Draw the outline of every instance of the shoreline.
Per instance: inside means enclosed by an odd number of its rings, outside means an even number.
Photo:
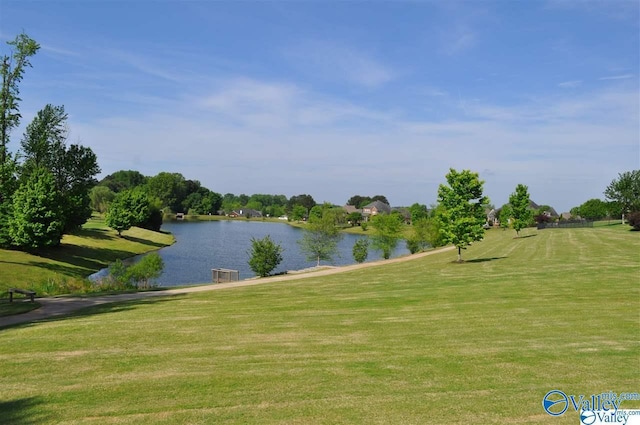
[[[0,317],[0,329],[21,324],[63,317],[86,308],[112,303],[125,302],[157,297],[165,297],[248,286],[325,276],[382,265],[410,261],[443,252],[454,250],[453,245],[419,253],[390,259],[343,266],[331,266],[327,267],[321,266],[321,270],[280,275],[261,278],[252,278],[234,282],[225,283],[200,285],[171,289],[88,297],[64,296],[36,298],[41,306],[29,312],[12,316]]]

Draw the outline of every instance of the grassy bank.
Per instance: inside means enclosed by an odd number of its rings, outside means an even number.
[[[586,229],[550,229],[513,240],[513,232],[489,231],[486,240],[464,251],[465,264],[454,264],[455,252],[446,252],[406,263],[378,266],[336,275],[95,308],[73,317],[0,330],[0,409],[8,423],[269,424],[333,424],[337,423],[370,424],[574,424],[580,421],[572,407],[561,417],[550,417],[542,410],[542,397],[553,388],[584,396],[607,391],[637,392],[639,379],[640,234],[605,227]],[[639,402],[626,402],[624,408],[640,407]]]
[[[172,235],[135,228],[123,232],[123,237],[118,237],[116,232],[106,226],[101,218],[94,217],[85,224],[82,229],[70,235],[65,235],[60,246],[53,248],[41,250],[36,253],[0,249],[0,297],[6,297],[8,287],[14,287],[39,290],[39,296],[42,292],[42,288],[51,287],[62,283],[73,286],[74,282],[81,280],[119,258],[122,259],[170,245],[173,241]]]

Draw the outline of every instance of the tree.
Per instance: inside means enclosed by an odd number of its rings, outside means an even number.
[[[368,255],[368,251],[369,243],[368,239],[361,238],[356,240],[352,249],[353,258],[357,263],[361,263],[367,260]]]
[[[512,225],[516,232],[518,238],[520,230],[528,226],[531,222],[533,213],[529,206],[530,206],[530,202],[528,188],[526,185],[518,184],[516,187],[515,192],[510,195],[509,200],[511,207],[511,216],[513,219]]]
[[[466,249],[472,242],[482,240],[484,233],[483,225],[486,221],[485,209],[489,201],[487,197],[483,195],[483,182],[479,178],[478,174],[467,170],[459,172],[451,168],[446,177],[448,185],[440,184],[438,191],[438,199],[443,208],[440,212],[438,219],[440,223],[443,239],[447,243],[451,243],[458,248],[458,262],[462,261],[461,249]]]
[[[402,233],[402,221],[401,216],[394,214],[378,214],[373,217],[371,224],[376,231],[372,238],[372,246],[374,249],[382,251],[383,257],[385,259],[390,258],[392,251],[396,248]]]
[[[409,209],[411,217],[411,221],[412,223],[423,218],[429,217],[428,216],[428,210],[426,205],[424,205],[417,203],[415,203],[409,207]]]
[[[148,178],[141,174],[140,172],[131,170],[121,170],[107,176],[101,180],[99,184],[107,187],[116,193],[146,184]]]
[[[302,206],[307,210],[305,211],[310,211],[316,204],[316,203],[312,196],[307,194],[302,194],[300,195],[292,196],[289,200],[287,204],[287,210],[292,211],[296,205]]]
[[[56,189],[59,193],[64,217],[64,231],[67,232],[84,224],[91,215],[89,191],[95,183],[94,176],[100,172],[95,155],[91,149],[83,146],[74,144],[66,147],[67,130],[66,121],[68,117],[63,106],[55,106],[48,104],[41,110],[27,127],[21,142],[21,152],[24,159],[22,167],[21,179],[26,181],[34,170],[45,168],[53,175],[56,185]]]
[[[148,179],[146,186],[149,194],[160,199],[162,203],[162,207],[169,207],[172,211],[179,212],[183,210],[182,203],[187,195],[186,190],[186,182],[184,176],[179,173],[160,172],[155,176]]]
[[[628,215],[628,224],[634,228],[632,229],[637,231],[640,230],[640,211],[634,211]]]
[[[105,222],[108,226],[117,231],[119,236],[122,236],[121,232],[130,228],[141,224],[148,220],[150,215],[150,203],[146,193],[139,189],[123,191],[118,194],[112,202],[105,216]]]
[[[151,288],[150,281],[159,277],[160,277],[164,269],[164,263],[159,254],[154,252],[144,256],[137,262],[126,268],[125,277],[127,280],[133,282],[139,289],[146,289]]]
[[[434,219],[427,217],[422,217],[412,223],[412,235],[407,240],[407,248],[412,254],[423,251],[432,246],[437,246],[439,239],[439,230],[436,222]]]
[[[332,261],[333,257],[338,252],[337,245],[343,236],[336,226],[336,215],[334,210],[328,208],[321,212],[322,216],[310,215],[309,223],[303,231],[303,236],[298,242],[303,253],[305,253],[308,261],[316,260],[319,267],[321,261]]]
[[[251,241],[252,246],[248,254],[250,258],[248,263],[252,271],[261,277],[266,277],[279,265],[283,258],[282,256],[283,248],[272,240],[269,235],[268,235],[261,239],[252,238]]]
[[[9,233],[13,242],[17,246],[27,248],[38,248],[59,245],[62,236],[64,224],[58,193],[55,189],[55,185],[53,177],[48,170],[41,168],[33,172],[28,180],[22,184],[14,194],[13,199],[13,213],[9,220]]]
[[[93,210],[101,213],[105,213],[116,195],[113,191],[106,186],[99,185],[92,188],[89,194],[90,200],[90,205]]]
[[[597,220],[602,219],[609,216],[609,203],[595,198],[587,201],[580,205],[576,210],[577,215],[587,220]]]
[[[356,207],[357,208],[361,208],[371,202],[371,198],[366,196],[354,195],[347,201],[346,205],[352,205]]]
[[[505,230],[510,226],[510,221],[513,215],[512,208],[510,204],[504,204],[500,210],[499,217],[500,227]]]
[[[8,155],[7,147],[9,142],[9,134],[11,130],[19,126],[21,116],[19,112],[18,104],[20,100],[18,83],[22,80],[25,67],[32,67],[29,58],[34,55],[39,50],[40,46],[32,39],[22,32],[14,40],[6,43],[13,48],[12,54],[3,56],[0,68],[0,72],[2,79],[2,85],[0,88],[0,165],[6,162]]]
[[[346,220],[350,223],[352,227],[358,225],[362,220],[362,214],[359,212],[352,212],[347,215]]]
[[[292,210],[291,215],[291,219],[297,221],[299,221],[303,219],[307,213],[307,209],[304,206],[300,205],[295,205]]]
[[[29,58],[37,52],[39,45],[24,33],[19,35],[12,41],[7,43],[13,49],[10,55],[4,55],[1,60],[0,69],[0,75],[2,79],[2,84],[0,88],[0,246],[8,246],[11,242],[9,223],[12,214],[13,206],[12,196],[19,186],[17,180],[17,164],[15,159],[8,151],[9,136],[11,131],[19,126],[21,117],[18,105],[20,100],[19,95],[19,84],[23,77],[25,68],[31,66]]]
[[[634,211],[640,210],[640,170],[634,170],[629,172],[619,173],[618,179],[615,179],[609,184],[604,192],[607,199],[618,202],[620,204],[622,211],[622,219],[624,223],[624,215]]]

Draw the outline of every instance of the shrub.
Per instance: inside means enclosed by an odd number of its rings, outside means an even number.
[[[354,260],[358,263],[362,263],[367,259],[368,255],[368,251],[369,241],[366,239],[358,239],[354,244],[352,251]]]
[[[282,255],[283,248],[278,244],[271,240],[270,236],[268,235],[261,239],[252,238],[251,241],[252,246],[248,254],[250,258],[248,263],[252,271],[261,277],[266,277],[279,265],[283,258]]]
[[[628,220],[629,225],[633,227],[633,230],[640,230],[640,211],[636,211],[630,213],[627,218]]]

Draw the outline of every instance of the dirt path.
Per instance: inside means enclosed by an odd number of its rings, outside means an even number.
[[[256,285],[281,281],[296,280],[343,273],[349,271],[383,265],[410,261],[441,252],[452,250],[456,247],[446,247],[417,254],[390,259],[346,266],[323,268],[317,271],[291,272],[287,274],[265,278],[256,278],[235,282],[219,284],[213,284],[157,291],[90,297],[60,297],[38,298],[41,307],[27,313],[12,316],[0,317],[0,327],[4,327],[66,315],[81,309],[105,304],[176,295]]]

